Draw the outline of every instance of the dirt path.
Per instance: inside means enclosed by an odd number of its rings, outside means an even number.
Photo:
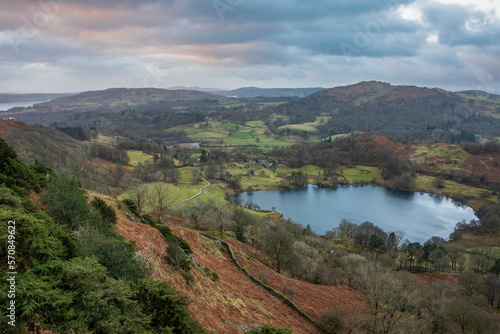
[[[195,195],[184,200],[170,204],[173,205],[174,205],[182,203],[188,201],[201,195],[202,194],[202,190],[206,188],[212,184],[207,180],[205,179],[201,176],[199,176],[201,179],[207,183],[206,185],[200,188],[199,192]]]

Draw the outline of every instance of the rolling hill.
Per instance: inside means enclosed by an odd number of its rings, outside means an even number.
[[[310,88],[271,88],[267,89],[255,87],[244,87],[238,89],[226,91],[216,92],[214,93],[221,95],[229,97],[247,98],[256,97],[305,97],[311,94],[319,91],[323,89],[318,87]]]
[[[155,108],[182,107],[199,103],[204,104],[217,104],[216,96],[205,92],[185,90],[169,90],[153,88],[113,88],[104,90],[83,92],[79,94],[57,98],[53,100],[35,105],[31,108],[23,108],[21,107],[13,108],[0,114],[2,118],[13,118],[31,123],[38,123],[47,125],[57,120],[64,119],[69,115],[84,112],[117,112],[132,108],[138,109],[145,108]]]
[[[454,136],[460,139],[470,139],[464,137],[478,135],[492,139],[500,136],[500,120],[491,116],[492,112],[498,108],[498,103],[489,101],[485,99],[476,100],[436,88],[431,89],[413,86],[394,86],[386,83],[372,81],[346,86],[323,90],[302,99],[276,107],[276,113],[289,117],[289,123],[294,124],[314,122],[318,116],[330,116],[329,122],[317,129],[324,136],[347,133],[354,131],[368,132],[386,135],[400,136],[412,139],[431,139],[449,142],[453,140]]]

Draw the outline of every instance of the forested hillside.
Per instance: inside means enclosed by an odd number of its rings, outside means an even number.
[[[117,214],[98,197],[89,202],[85,191],[75,179],[53,173],[47,174],[47,168],[43,164],[27,165],[18,160],[16,152],[0,138],[0,222],[2,230],[0,256],[2,281],[10,283],[0,285],[2,306],[9,305],[10,309],[3,307],[0,312],[0,332],[5,333],[22,333],[48,330],[55,332],[134,333],[204,333],[201,327],[187,312],[188,301],[174,290],[168,283],[150,280],[147,264],[134,255],[134,246],[122,238],[114,229]]]
[[[473,100],[443,90],[423,88],[412,86],[392,86],[386,83],[374,82],[364,82],[354,85],[329,89],[318,92],[298,101],[279,106],[276,112],[290,117],[290,124],[309,122],[313,122],[317,116],[326,116],[330,117],[327,123],[317,129],[323,137],[357,131],[402,137],[412,139],[431,139],[444,142],[449,142],[454,140],[467,141],[477,135],[493,139],[500,135],[500,120],[491,116],[492,109],[498,111],[498,104],[484,100]]]

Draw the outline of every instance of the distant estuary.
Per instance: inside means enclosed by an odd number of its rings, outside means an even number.
[[[326,189],[311,185],[302,188],[286,191],[261,191],[249,193],[241,193],[231,197],[231,202],[241,201],[242,206],[249,201],[259,206],[263,210],[274,210],[283,213],[285,219],[289,219],[306,227],[308,224],[315,233],[322,234],[339,225],[340,221],[344,218],[359,225],[366,221],[370,221],[381,228],[386,232],[397,231],[403,231],[410,241],[423,243],[433,236],[439,236],[447,239],[457,223],[463,220],[477,219],[472,208],[458,204],[450,199],[435,195],[393,190],[386,188],[372,186],[356,187],[340,187],[336,189]]]

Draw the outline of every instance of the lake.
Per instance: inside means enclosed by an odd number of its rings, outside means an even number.
[[[33,101],[31,102],[20,102],[4,103],[0,103],[0,111],[5,111],[15,107],[30,107],[38,103],[47,102],[45,101]]]
[[[472,208],[455,203],[450,199],[435,195],[393,190],[386,188],[373,186],[355,187],[340,187],[336,189],[326,189],[311,185],[302,188],[286,191],[261,191],[250,193],[241,193],[231,197],[231,202],[240,197],[243,206],[248,200],[260,206],[262,210],[270,210],[274,207],[276,211],[283,213],[285,219],[289,219],[304,226],[309,224],[314,232],[321,234],[339,225],[340,221],[344,218],[359,225],[366,221],[370,221],[387,232],[402,230],[410,241],[423,243],[433,236],[438,236],[448,239],[458,221],[477,219]]]

